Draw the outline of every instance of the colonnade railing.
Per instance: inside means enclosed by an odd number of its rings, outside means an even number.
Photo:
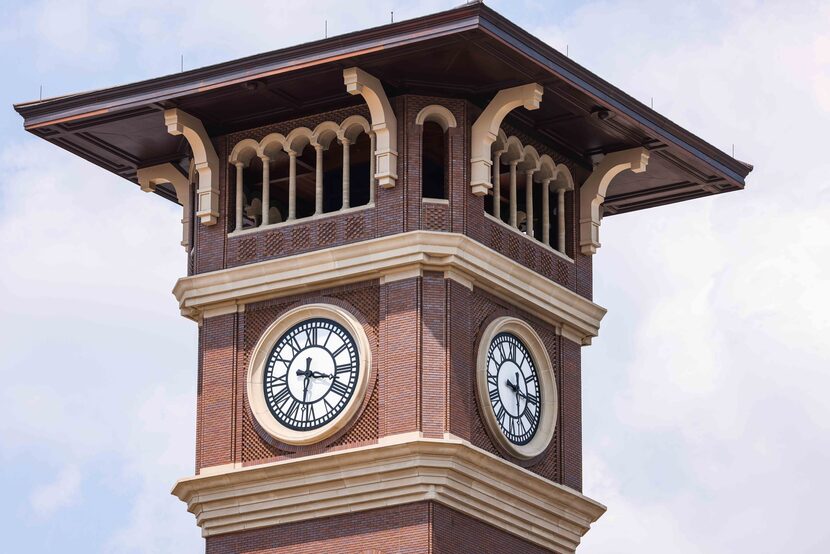
[[[236,204],[234,232],[242,231],[244,227],[244,170],[256,156],[262,160],[262,204],[260,228],[279,222],[272,222],[270,216],[271,201],[270,196],[270,165],[282,151],[289,157],[288,193],[288,212],[285,222],[297,220],[297,158],[302,155],[305,148],[311,146],[315,151],[315,209],[311,217],[323,214],[324,178],[323,154],[335,140],[342,146],[342,200],[340,211],[351,208],[350,157],[350,145],[354,144],[361,133],[366,133],[370,140],[369,171],[369,206],[375,201],[375,161],[376,137],[367,120],[361,116],[350,116],[339,124],[329,120],[318,125],[313,130],[303,127],[292,130],[287,136],[277,133],[269,134],[258,142],[252,139],[243,139],[235,145],[229,157],[229,163],[235,167],[236,179]]]
[[[573,178],[568,168],[563,164],[556,164],[548,154],[540,155],[536,149],[528,145],[523,145],[516,136],[507,137],[501,130],[492,148],[493,216],[502,222],[501,201],[501,171],[503,163],[509,167],[508,216],[507,224],[519,230],[520,223],[518,215],[518,180],[520,172],[525,178],[525,208],[527,225],[525,232],[528,237],[535,238],[534,221],[534,186],[542,186],[541,226],[542,236],[539,241],[565,255],[565,192],[574,190]],[[551,224],[549,196],[552,190],[557,193],[556,223],[557,227],[557,245],[550,244]]]

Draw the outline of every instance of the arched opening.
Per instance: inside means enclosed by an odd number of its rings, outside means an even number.
[[[242,229],[247,229],[256,227],[260,225],[262,220],[262,189],[263,185],[262,180],[263,176],[262,161],[259,157],[255,156],[250,161],[248,165],[243,171],[243,196]]]
[[[370,164],[371,148],[369,135],[364,132],[360,132],[350,146],[350,166],[349,170],[350,180],[350,206],[353,207],[366,205],[370,202]]]
[[[342,146],[338,140],[332,140],[328,147],[323,153],[323,212],[328,213],[340,210],[342,207],[342,179],[343,171],[342,160],[343,150]]]
[[[422,166],[421,170],[422,182],[422,194],[424,198],[443,199],[448,199],[448,158],[446,133],[440,124],[433,121],[425,121],[423,125],[422,138]]]
[[[312,216],[315,212],[315,189],[316,179],[315,172],[316,156],[313,148],[303,146],[298,152],[296,160],[296,218],[302,218]]]

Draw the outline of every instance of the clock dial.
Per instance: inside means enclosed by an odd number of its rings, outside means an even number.
[[[490,404],[501,432],[514,445],[524,445],[532,440],[539,426],[542,399],[538,371],[526,346],[520,339],[511,333],[503,332],[495,336],[489,346],[486,362],[487,387]]]
[[[299,431],[308,431],[320,428],[334,419],[351,402],[358,380],[360,366],[358,349],[353,337],[342,325],[330,319],[314,318],[302,322],[289,329],[277,341],[266,362],[263,382],[266,403],[272,415],[285,427]]]

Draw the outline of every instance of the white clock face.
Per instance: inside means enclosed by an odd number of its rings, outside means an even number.
[[[513,333],[503,332],[496,335],[490,343],[486,360],[487,389],[490,405],[501,433],[514,445],[525,445],[532,440],[539,426],[542,397],[537,368],[525,344]]]
[[[324,318],[313,318],[294,325],[277,340],[266,362],[263,381],[265,400],[269,410],[279,423],[289,429],[297,431],[310,431],[324,426],[340,414],[353,398],[359,376],[360,366],[358,350],[355,340],[346,328],[332,320]]]

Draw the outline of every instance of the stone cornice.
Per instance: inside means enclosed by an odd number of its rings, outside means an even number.
[[[555,483],[499,458],[451,435],[444,439],[424,439],[415,434],[383,438],[378,445],[305,457],[245,468],[239,468],[182,479],[173,488],[173,494],[186,503],[206,537],[243,530],[427,500],[435,501],[557,552],[574,552],[581,538],[604,512],[605,507],[574,490]]]
[[[597,334],[605,309],[553,281],[461,234],[425,231],[414,231],[312,252],[181,278],[173,289],[183,314],[198,321],[203,316],[235,310],[237,306],[257,301],[382,277],[391,273],[430,271],[444,271],[447,277],[495,294],[558,328],[565,337],[585,345]]]

